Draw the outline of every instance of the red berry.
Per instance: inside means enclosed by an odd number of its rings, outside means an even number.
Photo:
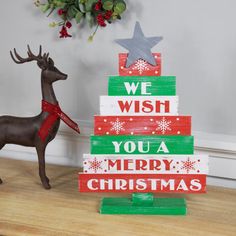
[[[63,9],[59,9],[58,11],[58,15],[63,15],[65,13]]]
[[[60,33],[59,31],[60,35],[60,38],[63,38],[72,37],[70,34],[69,35],[65,26],[62,26]]]
[[[102,8],[102,4],[99,0],[95,5],[94,9],[97,11],[98,11]]]
[[[104,21],[102,14],[98,14],[96,18],[98,22],[103,21]]]
[[[109,20],[111,17],[113,12],[111,10],[107,10],[109,11],[106,11],[104,15],[104,19]]]
[[[97,20],[98,25],[102,26],[100,27],[105,27],[106,25],[102,14],[98,14],[96,18]]]
[[[71,28],[72,25],[71,22],[67,21],[66,23],[66,27],[69,28]]]

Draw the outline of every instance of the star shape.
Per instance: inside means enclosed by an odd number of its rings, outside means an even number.
[[[114,41],[129,51],[128,57],[126,63],[126,68],[133,64],[136,60],[141,59],[145,60],[145,61],[154,66],[156,66],[156,62],[154,56],[152,55],[151,48],[153,47],[163,39],[164,38],[159,36],[151,37],[145,37],[140,25],[139,22],[136,22],[134,31],[133,38],[129,39],[117,39]]]

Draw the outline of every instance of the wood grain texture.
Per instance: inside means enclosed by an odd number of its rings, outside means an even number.
[[[139,95],[146,96],[171,96],[176,95],[176,80],[175,76],[109,76],[108,91],[108,95],[111,96],[141,96]]]
[[[204,236],[236,236],[236,190],[214,187],[207,187],[207,193],[198,195],[168,194],[159,194],[154,197],[186,197],[188,210],[187,216],[168,216],[114,215],[100,215],[98,212],[102,197],[131,197],[131,194],[119,194],[79,193],[77,187],[77,176],[78,168],[64,167],[52,165],[47,165],[48,174],[52,182],[52,189],[47,191],[42,188],[37,175],[38,168],[37,163],[18,161],[0,158],[0,170],[1,176],[4,182],[0,187],[0,235],[29,236],[107,236],[151,236],[155,235],[168,236],[187,236],[191,235]]]
[[[137,136],[130,135],[126,136],[100,136],[90,135],[91,154],[160,154],[164,155],[177,154],[194,154],[194,137],[192,136],[142,136],[143,135]]]
[[[166,135],[191,135],[191,116],[132,116],[94,116],[94,134],[97,135],[161,135],[165,134]]]
[[[153,115],[178,115],[178,96],[100,96],[100,115],[137,115],[139,116],[144,115],[148,116]]]

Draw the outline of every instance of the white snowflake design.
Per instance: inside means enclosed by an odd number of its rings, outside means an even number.
[[[185,161],[181,161],[182,163],[182,167],[180,168],[186,170],[187,174],[188,173],[192,170],[195,170],[194,164],[195,166],[196,161],[190,161],[190,160],[189,156],[188,159]]]
[[[161,120],[162,121],[156,121],[156,122],[158,126],[156,129],[157,130],[159,130],[163,133],[161,134],[165,134],[166,131],[171,131],[170,124],[171,126],[171,121],[166,120],[164,116]]]
[[[102,170],[103,169],[102,166],[101,167],[103,161],[98,161],[96,157],[93,159],[95,160],[89,161],[88,160],[89,166],[88,170],[89,169],[95,170],[94,171],[96,174],[98,170]]]
[[[125,130],[124,127],[125,122],[121,122],[118,117],[115,122],[113,122],[111,121],[110,123],[112,126],[110,130],[111,131],[116,131],[116,134],[118,134],[121,132],[119,131],[124,131]]]
[[[133,67],[131,68],[134,70],[138,70],[140,75],[141,73],[142,75],[143,71],[148,71],[149,69],[148,64],[145,60],[141,59],[138,59],[135,63]]]

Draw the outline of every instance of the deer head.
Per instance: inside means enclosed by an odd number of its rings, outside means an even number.
[[[27,58],[23,58],[17,53],[15,47],[14,50],[15,57],[14,58],[13,54],[11,50],[10,53],[11,57],[15,63],[20,64],[27,62],[33,61],[37,61],[37,65],[41,68],[42,72],[42,79],[44,80],[43,82],[51,84],[52,83],[58,80],[63,80],[67,79],[67,75],[59,71],[54,65],[54,64],[53,60],[49,57],[49,53],[44,53],[42,57],[42,48],[40,44],[39,53],[37,56],[32,53],[30,48],[28,44],[27,46],[28,50],[27,55],[28,53],[28,57]]]

